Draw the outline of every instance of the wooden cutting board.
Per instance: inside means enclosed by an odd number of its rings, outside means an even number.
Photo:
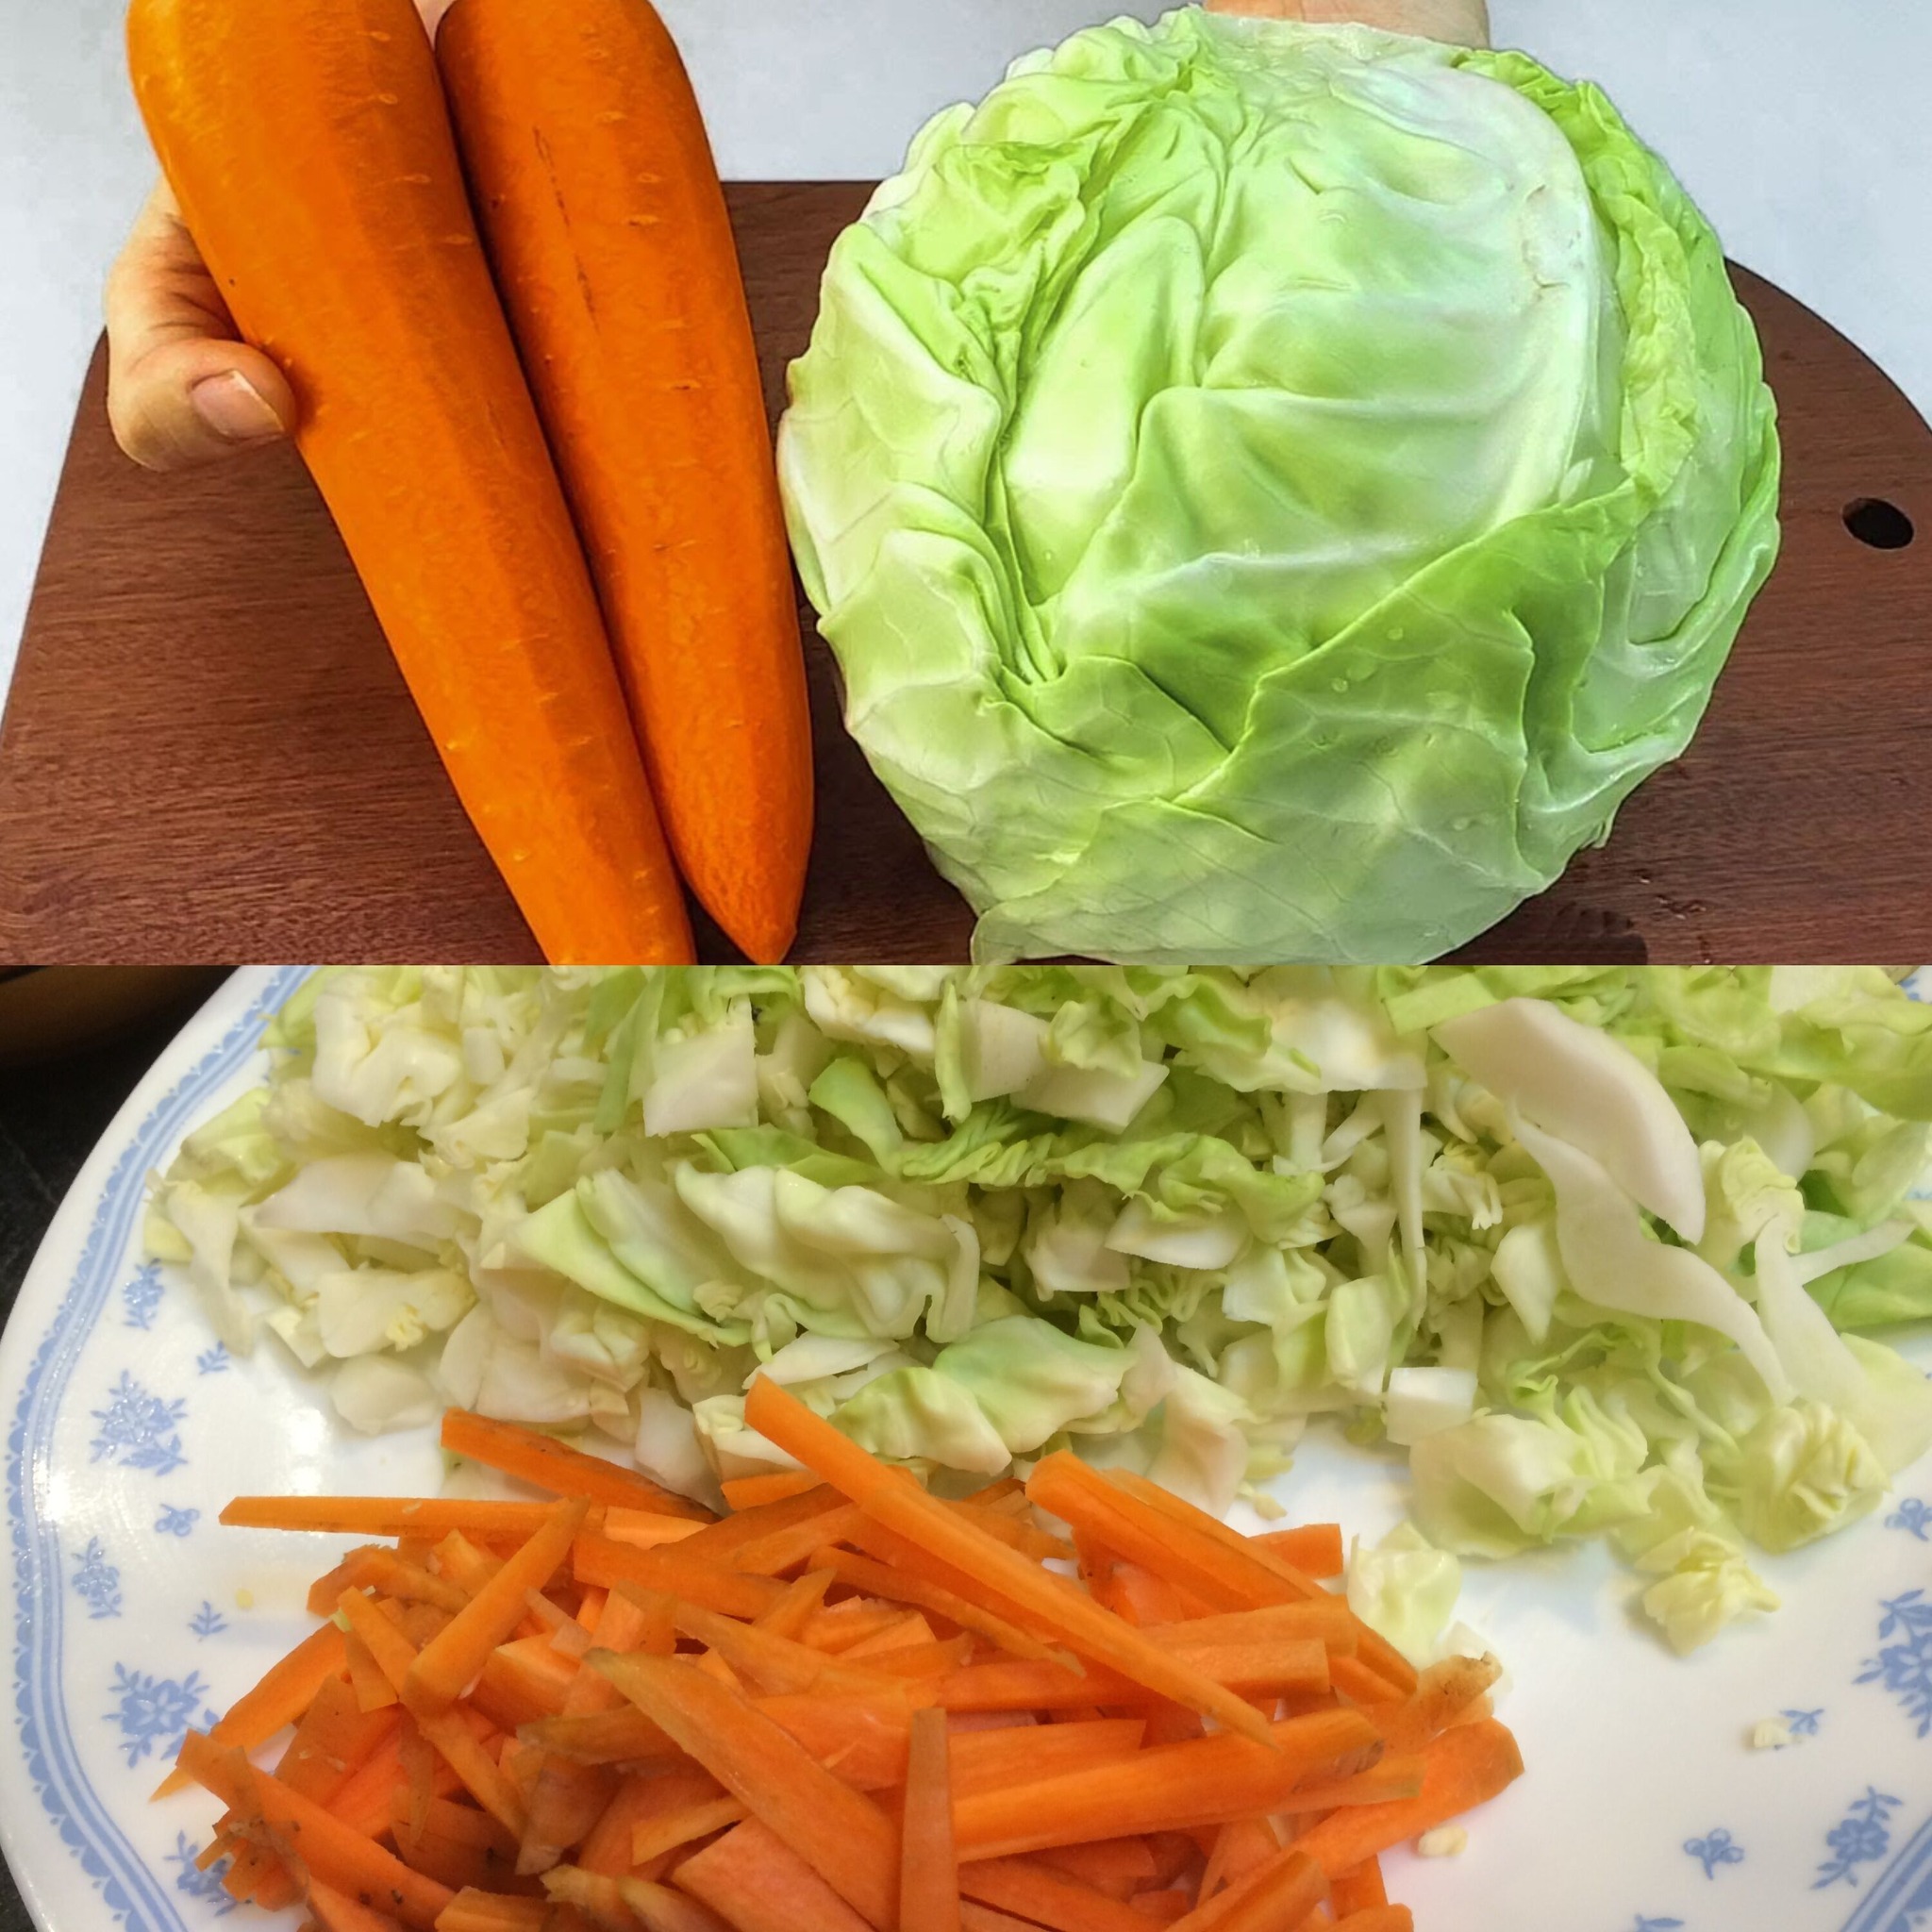
[[[534,944],[449,790],[325,512],[292,453],[282,449],[189,478],[153,478],[118,457],[107,429],[98,354],[79,409],[0,739],[0,961],[525,960]],[[1813,314],[1741,271],[1738,282],[1762,330],[1788,439],[1787,555],[1747,628],[1695,747],[1627,804],[1610,842],[1473,949],[1486,959],[1922,961],[1932,926],[1932,432],[1875,366]],[[854,961],[955,960],[966,957],[972,921],[841,730],[830,654],[813,637],[810,651],[821,814],[798,958]],[[863,184],[736,185],[730,192],[774,417],[787,363],[806,347],[827,249],[868,195]],[[731,957],[715,929],[699,926],[706,958]],[[1859,538],[1902,538],[1911,519],[1920,540],[1887,549]]]

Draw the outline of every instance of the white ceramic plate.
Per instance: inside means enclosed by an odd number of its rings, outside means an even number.
[[[187,1725],[207,1723],[310,1626],[302,1599],[339,1543],[222,1529],[214,1519],[233,1492],[432,1491],[441,1470],[429,1433],[371,1441],[350,1437],[276,1349],[232,1361],[137,1253],[143,1178],[169,1160],[183,1133],[258,1077],[260,1027],[299,974],[258,968],[230,980],[149,1074],[88,1163],[31,1269],[0,1350],[0,1400],[7,1422],[13,1724],[0,1747],[0,1839],[25,1898],[45,1932],[94,1932],[111,1918],[136,1932],[200,1932],[236,1907],[192,1859],[207,1840],[213,1805],[199,1792],[147,1802]],[[1635,1580],[1596,1549],[1471,1571],[1463,1615],[1491,1639],[1512,1674],[1503,1707],[1528,1759],[1528,1775],[1472,1823],[1469,1851],[1457,1860],[1391,1859],[1391,1892],[1415,1905],[1422,1932],[1891,1932],[1932,1924],[1932,1463],[1909,1473],[1883,1512],[1819,1547],[1763,1566],[1787,1607],[1733,1631],[1692,1661],[1674,1659],[1630,1614]],[[1280,1489],[1293,1515],[1376,1537],[1400,1515],[1401,1489],[1383,1458],[1318,1441]],[[1752,1752],[1745,1739],[1756,1721],[1783,1713],[1802,1740],[1786,1750]]]

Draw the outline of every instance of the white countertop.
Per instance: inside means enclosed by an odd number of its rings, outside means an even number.
[[[1523,45],[1561,72],[1600,80],[1644,136],[1669,158],[1722,231],[1732,255],[1821,310],[1884,365],[1932,420],[1932,122],[1924,111],[1925,76],[1932,72],[1932,0],[1491,0],[1497,43]],[[121,67],[122,0],[0,0],[0,692],[8,679],[80,380],[97,331],[100,279],[152,172]],[[923,118],[948,101],[983,92],[1013,55],[1124,9],[1104,0],[658,0],[689,56],[726,175],[741,178],[877,178],[892,170]],[[1135,0],[1124,10],[1153,19],[1160,0]]]

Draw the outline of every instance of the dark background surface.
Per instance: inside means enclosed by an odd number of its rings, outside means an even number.
[[[197,991],[99,1043],[31,1066],[0,1068],[0,1316],[9,1317],[20,1286],[49,1223],[83,1164],[131,1091],[198,1006],[204,994]],[[0,1861],[0,1932],[28,1932],[32,1923],[8,1870]],[[37,1819],[34,1825],[52,1834],[53,1826]]]

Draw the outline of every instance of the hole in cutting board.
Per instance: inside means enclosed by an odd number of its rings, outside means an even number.
[[[1884,499],[1859,498],[1848,504],[1842,513],[1844,525],[1853,537],[1869,547],[1884,550],[1898,550],[1909,546],[1915,539],[1915,527],[1909,516],[1899,507]]]

